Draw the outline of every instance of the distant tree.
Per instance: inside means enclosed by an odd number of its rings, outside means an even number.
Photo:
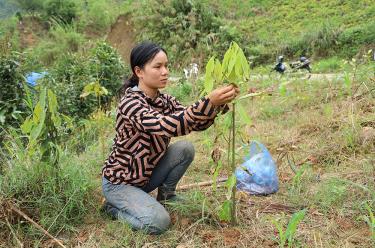
[[[43,11],[43,7],[44,1],[42,0],[12,0],[13,3],[22,10],[28,12],[41,12]]]
[[[56,18],[64,22],[65,23],[71,23],[77,15],[77,7],[73,0],[49,0],[45,5],[45,9],[47,16],[47,17],[51,17]]]

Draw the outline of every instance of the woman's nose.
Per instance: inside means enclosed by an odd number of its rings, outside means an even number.
[[[168,75],[169,73],[169,71],[167,67],[163,67],[162,74],[163,75]]]

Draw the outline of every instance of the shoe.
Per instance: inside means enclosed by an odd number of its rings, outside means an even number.
[[[163,203],[168,201],[169,202],[181,203],[185,201],[185,198],[181,197],[182,196],[177,196],[174,188],[170,188],[168,187],[164,184],[162,184],[158,189],[158,193],[156,198],[157,200],[158,201]]]

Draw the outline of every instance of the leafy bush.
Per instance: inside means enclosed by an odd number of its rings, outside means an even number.
[[[87,58],[78,54],[68,54],[59,60],[49,74],[43,80],[45,84],[50,85],[50,87],[54,89],[57,94],[58,101],[60,104],[60,111],[64,114],[74,117],[82,118],[88,116],[97,106],[96,100],[93,96],[89,96],[86,100],[79,98],[85,85],[93,81],[93,77],[90,74],[90,67]]]
[[[209,55],[222,55],[229,46],[231,41],[241,42],[241,36],[236,28],[225,25],[215,12],[205,4],[199,1],[191,0],[177,0],[163,1],[153,0],[151,1],[143,1],[140,7],[136,10],[134,23],[139,25],[138,28],[145,31],[138,33],[138,39],[144,40],[147,39],[161,44],[170,52],[169,58],[173,63],[182,62],[183,64],[189,63],[188,57],[198,58],[200,63]]]
[[[84,98],[80,97],[85,86],[93,82],[97,82],[108,90],[108,95],[101,97],[101,103],[108,105],[117,92],[121,85],[123,76],[125,71],[125,67],[116,51],[106,43],[100,41],[96,47],[92,49],[88,55],[80,53],[72,54],[67,54],[56,62],[49,75],[44,78],[44,83],[55,89],[60,106],[60,111],[64,114],[77,118],[85,118],[95,110],[98,106],[98,100],[95,96],[91,95]]]
[[[298,56],[308,54],[315,54],[319,56],[327,56],[333,54],[337,46],[337,40],[340,33],[341,32],[339,28],[329,23],[323,23],[322,26],[313,29],[308,32],[304,32],[301,36],[291,40],[280,48],[281,53],[290,55],[294,56]]]
[[[19,114],[25,109],[23,101],[25,94],[25,87],[22,69],[21,70],[20,63],[21,55],[16,52],[12,52],[8,53],[0,53],[0,75],[1,83],[0,106],[0,124],[3,125],[3,124],[8,125],[13,124],[19,120],[20,116]]]
[[[92,52],[92,56],[90,62],[91,70],[91,74],[94,76],[101,86],[105,87],[108,91],[107,95],[102,97],[103,104],[108,105],[113,97],[117,95],[117,90],[121,87],[125,71],[125,66],[120,56],[114,48],[104,42],[99,42]]]
[[[74,1],[70,0],[49,0],[44,6],[47,17],[47,18],[51,18],[56,19],[69,24],[76,18],[77,14],[77,7]]]
[[[340,46],[341,52],[345,57],[350,58],[354,56],[358,53],[360,46],[374,44],[375,40],[375,22],[371,22],[360,26],[356,26],[345,30],[338,36],[338,42]]]
[[[104,0],[97,0],[93,1],[89,1],[87,9],[87,13],[83,16],[91,27],[94,27],[100,30],[104,30],[110,26],[115,20],[115,19],[118,14],[114,13],[113,12],[117,10],[116,6],[114,9],[114,4],[117,4],[112,1]]]
[[[190,100],[193,88],[193,85],[189,82],[184,79],[180,79],[179,81],[173,83],[169,86],[166,88],[166,92],[172,96],[173,96],[182,103],[190,103],[191,99]]]

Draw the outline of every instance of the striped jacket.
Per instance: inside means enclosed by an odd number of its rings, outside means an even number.
[[[118,106],[115,126],[116,132],[111,152],[109,156],[106,160],[102,171],[102,175],[113,184],[127,184],[141,187],[145,185],[149,180],[153,170],[166,151],[171,137],[186,135],[192,131],[199,131],[204,130],[212,125],[217,114],[224,107],[214,107],[208,98],[202,98],[193,105],[186,107],[182,106],[175,98],[163,93],[159,93],[154,101],[136,87],[127,89]]]

